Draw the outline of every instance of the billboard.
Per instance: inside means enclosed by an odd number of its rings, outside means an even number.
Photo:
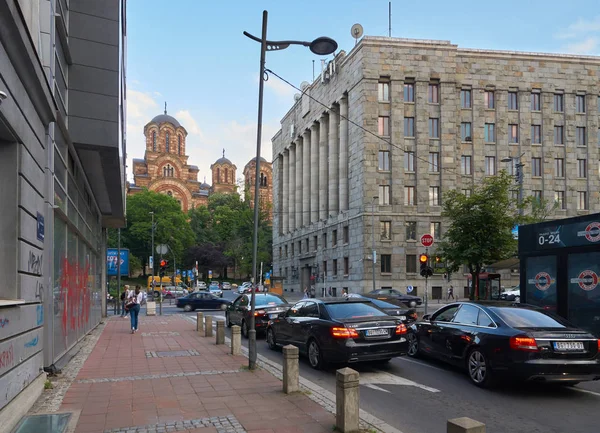
[[[118,248],[107,248],[107,276],[117,276],[117,260]],[[121,249],[120,252],[121,255],[120,260],[120,272],[121,276],[129,276],[129,249]]]
[[[527,303],[544,307],[548,307],[556,312],[557,302],[557,289],[556,278],[557,256],[546,256],[530,257],[526,259],[526,285]]]
[[[568,255],[568,303],[569,311],[568,316],[570,321],[576,325],[594,333],[600,334],[600,252],[588,252],[590,253],[572,254]]]

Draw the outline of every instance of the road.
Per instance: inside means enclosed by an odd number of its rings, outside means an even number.
[[[598,409],[600,405],[600,382],[580,384],[572,388],[529,384],[507,385],[491,390],[480,389],[471,384],[466,375],[460,370],[432,360],[425,360],[404,357],[395,359],[386,365],[366,365],[354,364],[350,366],[360,372],[360,392],[361,408],[405,433],[445,433],[447,419],[466,416],[485,423],[488,433],[516,433],[520,432],[537,433],[580,433],[596,431],[598,427]],[[305,358],[300,359],[300,375],[335,394],[335,367],[322,371],[313,370]],[[259,336],[257,347],[258,353],[281,365],[283,359],[281,351],[273,351],[269,349],[263,337]],[[163,308],[163,314],[176,314],[182,311],[166,304]],[[223,311],[205,312],[224,319]],[[235,293],[225,291],[224,298],[231,299],[235,297]],[[247,346],[247,339],[242,342]]]

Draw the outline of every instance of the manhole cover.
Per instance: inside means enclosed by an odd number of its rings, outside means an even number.
[[[52,414],[48,414],[25,416],[13,431],[13,433],[36,433],[40,432],[55,433],[64,433],[68,425],[71,415],[71,413],[56,413]]]

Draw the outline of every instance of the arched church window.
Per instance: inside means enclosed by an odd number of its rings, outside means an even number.
[[[229,180],[228,173],[228,168],[225,168],[225,178],[224,180],[226,184]]]
[[[172,191],[168,191],[167,194],[169,197],[172,197],[173,195]]]
[[[181,155],[182,153],[182,146],[181,141],[182,143],[181,136],[182,135],[178,135],[178,154]]]
[[[267,176],[263,173],[261,173],[260,176],[260,186],[262,187],[266,187],[267,185]]]
[[[152,134],[152,148],[153,152],[156,152],[156,131],[153,131]]]
[[[220,168],[217,168],[217,174],[216,179],[217,177],[217,182],[215,183],[220,183]]]
[[[169,132],[166,132],[166,152],[169,153],[170,151],[170,137]]]
[[[173,167],[169,164],[168,164],[163,167],[163,176],[166,177],[173,177],[174,175],[174,167]]]

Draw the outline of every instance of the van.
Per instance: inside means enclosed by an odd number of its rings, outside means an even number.
[[[158,276],[154,276],[154,283],[155,281],[154,290],[156,296],[158,296],[161,283],[161,278]],[[162,279],[162,287],[169,286],[173,286],[172,277],[163,276]],[[176,277],[176,286],[180,287],[188,291],[192,290],[184,283],[180,277]],[[147,280],[147,289],[152,292],[152,276],[149,276]]]

